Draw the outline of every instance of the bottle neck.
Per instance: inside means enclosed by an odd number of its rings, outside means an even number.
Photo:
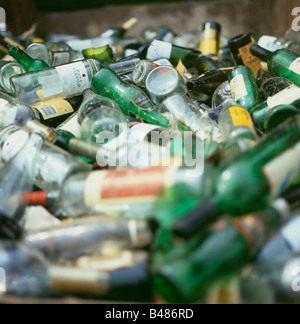
[[[257,57],[262,60],[267,62],[272,54],[272,52],[268,50],[267,50],[262,47],[258,45],[252,45],[250,49],[251,54]]]
[[[33,63],[34,59],[33,59],[18,47],[11,45],[8,46],[9,54],[20,63],[27,69],[29,68],[32,63]]]

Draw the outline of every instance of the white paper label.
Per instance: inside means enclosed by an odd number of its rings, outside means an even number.
[[[300,234],[299,236],[300,228],[300,217],[296,217],[295,219],[290,222],[281,230],[281,234],[291,247],[294,253],[295,252],[300,252]]]
[[[73,95],[82,94],[84,90],[90,88],[90,84],[88,74],[83,62],[79,61],[81,62],[77,62],[56,67],[57,72],[61,81],[64,93]]]
[[[28,133],[22,130],[16,132],[9,136],[5,142],[3,144],[2,148],[1,157],[4,162],[7,162],[13,158],[21,149],[24,145],[28,139],[29,135]]]
[[[80,138],[81,136],[81,127],[78,122],[77,117],[78,119],[77,114],[73,116],[68,120],[67,120],[63,126],[58,128],[58,129],[68,131],[74,135],[75,137]]]
[[[289,70],[290,70],[295,73],[299,75],[300,75],[300,57],[298,58],[290,65]]]
[[[270,187],[270,195],[273,199],[277,197],[294,181],[300,176],[300,142],[292,148],[283,153],[271,161],[263,167],[263,172],[267,179],[269,183]]]
[[[230,86],[232,94],[234,100],[237,101],[241,98],[247,95],[247,91],[243,75],[236,75],[238,76],[234,77],[230,83]]]
[[[43,90],[42,93],[42,94],[44,98],[48,98],[53,96],[58,95],[63,93],[63,86],[61,80],[58,75],[55,74],[47,76],[37,78],[40,85],[41,85]]]
[[[3,99],[0,98],[0,126],[5,127],[10,125],[14,123],[17,114],[17,110],[16,107],[12,107],[7,100]]]
[[[53,52],[52,55],[52,65],[58,65],[68,63],[70,62],[70,56],[71,58],[70,52],[66,51],[67,52]]]
[[[267,100],[267,103],[270,109],[280,105],[288,105],[300,99],[300,87],[299,87],[295,85],[292,85],[282,91],[271,97]]]
[[[147,56],[146,58],[150,60],[154,60],[162,58],[166,58],[169,59],[171,55],[172,45],[171,43],[164,42],[156,40],[154,40],[149,47],[147,52]]]

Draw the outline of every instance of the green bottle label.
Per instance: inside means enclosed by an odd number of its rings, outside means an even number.
[[[280,195],[290,185],[300,176],[300,159],[296,158],[300,156],[300,142],[293,147],[271,161],[263,167],[263,172],[269,183],[270,187],[270,198],[274,199]]]

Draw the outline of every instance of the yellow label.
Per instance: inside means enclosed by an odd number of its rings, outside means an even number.
[[[250,43],[245,46],[240,48],[239,47],[239,52],[243,61],[245,65],[252,69],[252,70],[254,73],[255,77],[257,77],[262,69],[261,62],[260,64],[260,59],[255,56],[252,55],[250,51],[251,46],[255,43]]]
[[[184,73],[187,72],[187,70],[183,63],[182,63],[181,59],[180,59],[177,66],[176,65],[176,69],[180,75],[181,75],[184,80],[187,78],[185,76]]]
[[[218,35],[217,30],[213,29],[208,29],[204,31],[202,35],[203,39],[200,44],[199,50],[204,54],[206,55],[210,54],[214,54],[216,55],[218,51]]]
[[[243,75],[238,75],[232,79],[230,83],[230,87],[232,94],[234,100],[237,101],[241,98],[247,95],[247,91]]]
[[[229,109],[234,126],[239,127],[237,126],[242,126],[249,127],[253,129],[255,129],[252,119],[248,111],[241,107],[232,107]]]
[[[69,102],[65,100],[54,100],[56,101],[40,102],[33,105],[42,115],[45,120],[55,117],[57,117],[74,112],[73,108]]]

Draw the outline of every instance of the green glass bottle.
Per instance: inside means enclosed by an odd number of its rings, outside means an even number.
[[[258,45],[253,45],[250,50],[252,54],[256,56],[262,60],[267,62],[269,71],[273,76],[279,76],[284,77],[290,80],[296,84],[296,85],[300,86],[300,59],[299,54],[293,52],[287,49],[280,49],[274,52],[269,51],[263,48]]]
[[[176,67],[180,60],[181,59],[183,63],[187,68],[192,67],[198,57],[198,56],[202,54],[200,51],[194,49],[178,46],[171,43],[158,40],[154,40],[148,47],[143,49],[139,56],[143,59],[156,60],[162,58],[166,58]]]
[[[264,130],[264,125],[266,118],[267,114],[273,109],[278,106],[283,105],[291,105],[299,107],[300,103],[300,87],[293,84],[292,85],[279,92],[273,96],[270,97],[265,101],[261,103],[254,107],[251,111],[251,116],[257,128]]]
[[[95,58],[107,63],[111,63],[115,62],[115,59],[114,54],[111,47],[109,45],[105,45],[100,47],[94,48],[88,48],[83,50],[82,53],[84,57],[84,58],[88,59],[91,58]]]
[[[250,68],[246,66],[239,66],[232,71],[229,76],[230,86],[231,92],[234,100],[240,105],[245,108],[249,111],[259,103],[259,93],[254,74]]]
[[[280,105],[269,111],[269,112],[266,116],[266,118],[264,124],[264,132],[268,133],[269,132],[277,127],[285,121],[290,118],[296,115],[300,115],[300,109],[295,107],[296,106],[288,105]]]
[[[45,62],[39,59],[34,59],[32,58],[17,46],[11,45],[5,42],[5,41],[2,36],[1,38],[0,36],[0,43],[5,46],[7,47],[9,53],[12,57],[26,68],[28,72],[34,71],[46,68],[50,67],[45,63]]]
[[[269,237],[289,218],[290,214],[289,205],[281,199],[274,202],[271,206],[260,213],[251,214],[232,221],[224,228],[208,237],[204,242],[193,250],[187,250],[185,256],[175,260],[166,258],[159,264],[156,264],[153,269],[153,280],[156,291],[168,302],[173,303],[191,303],[199,301],[203,298],[206,290],[214,281],[233,271],[239,271],[243,266],[252,261]]]
[[[191,213],[173,225],[174,231],[183,236],[188,236],[195,232],[200,228],[213,221],[220,216],[228,213],[233,216],[237,216],[257,211],[265,207],[270,201],[279,196],[300,177],[300,162],[299,158],[300,148],[300,116],[295,116],[285,122],[263,139],[252,149],[243,154],[231,164],[223,166],[214,180],[214,194]]]
[[[150,100],[144,92],[136,86],[126,83],[113,71],[108,68],[102,68],[94,77],[92,81],[92,88],[95,93],[111,98],[119,105],[124,114],[134,117],[137,116],[147,122],[164,127],[168,127],[169,121],[159,113],[155,105]]]

